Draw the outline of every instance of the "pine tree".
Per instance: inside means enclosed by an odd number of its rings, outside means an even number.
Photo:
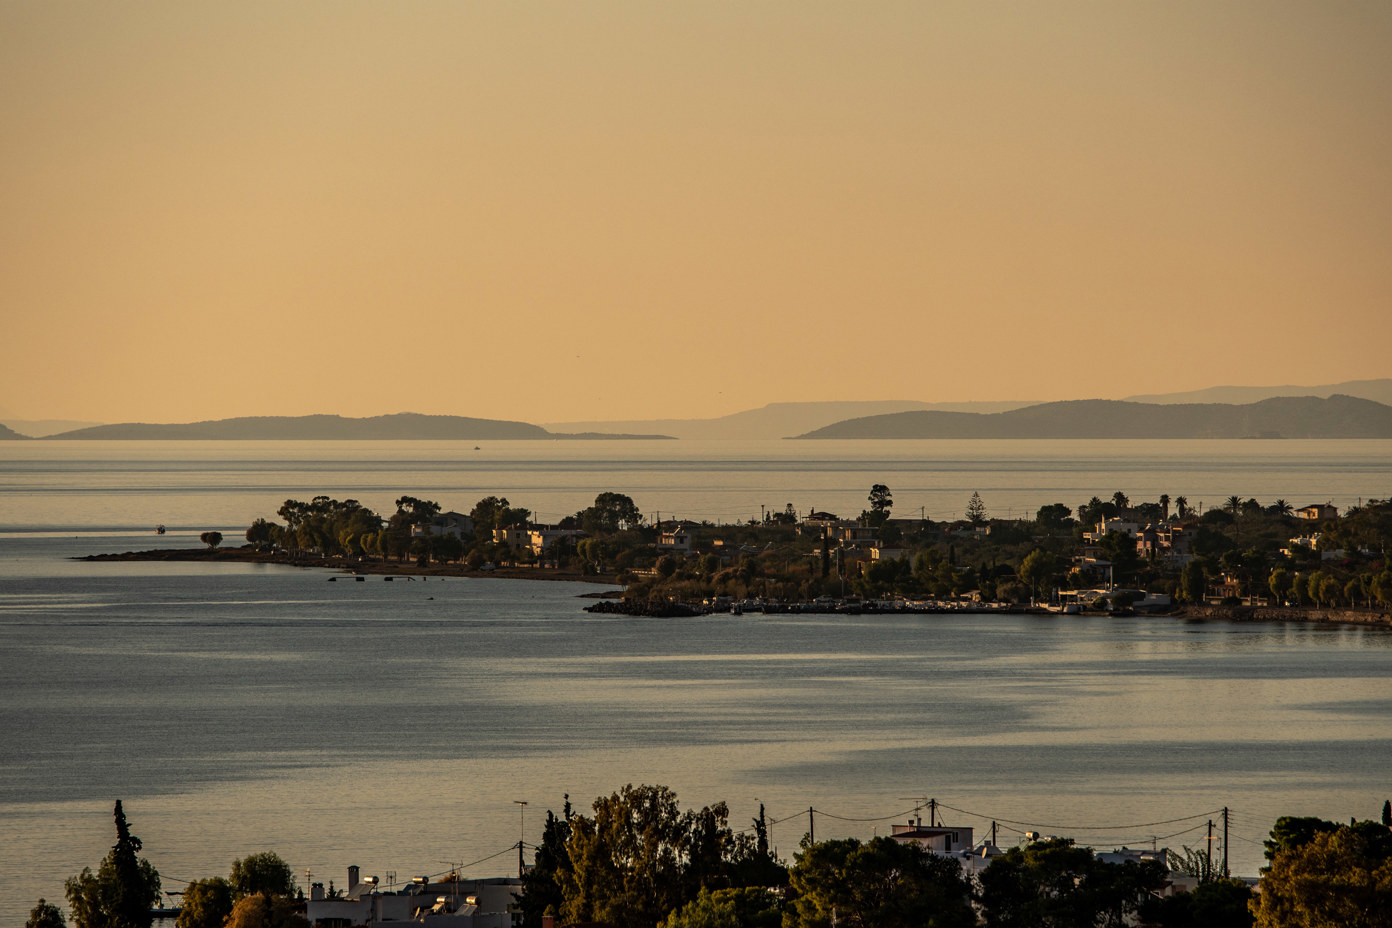
[[[974,491],[966,509],[966,517],[969,522],[974,525],[979,525],[985,522],[987,517],[987,512],[984,504],[978,492]]]
[[[76,928],[150,928],[153,920],[152,909],[160,900],[160,877],[149,861],[138,856],[142,846],[141,839],[131,834],[121,803],[118,799],[115,805],[114,815],[117,833],[117,841],[95,874],[88,868],[66,881],[65,888]]]

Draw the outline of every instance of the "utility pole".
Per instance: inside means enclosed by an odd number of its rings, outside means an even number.
[[[1207,823],[1207,870],[1208,874],[1212,875],[1212,847],[1214,839],[1213,832],[1214,824],[1211,818]]]
[[[1222,809],[1223,833],[1223,855],[1222,857],[1223,875],[1225,879],[1230,877],[1228,853],[1230,816],[1230,810],[1227,806]]]
[[[808,810],[809,816],[809,844],[815,844],[815,832],[814,809],[810,805]]]
[[[525,809],[528,804],[528,801],[514,801],[514,804],[519,805],[521,821],[521,830],[518,845],[519,878],[525,876],[524,847],[525,841]]]

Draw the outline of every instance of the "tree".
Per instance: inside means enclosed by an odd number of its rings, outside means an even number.
[[[430,523],[440,512],[442,507],[437,502],[404,496],[395,500],[397,514],[403,517],[410,524]],[[394,521],[397,516],[393,516]]]
[[[1392,857],[1392,835],[1383,828],[1370,821],[1356,822],[1348,826],[1341,826],[1335,822],[1314,817],[1301,817],[1285,816],[1278,819],[1271,830],[1269,838],[1264,843],[1266,859],[1273,860],[1281,854],[1304,847],[1321,835],[1330,834],[1342,827],[1349,827],[1367,840],[1378,854],[1384,857]]]
[[[1147,909],[1145,923],[1162,928],[1252,928],[1254,917],[1248,909],[1254,895],[1245,882],[1239,879],[1216,879],[1200,885],[1190,892],[1177,892],[1162,899]]]
[[[25,928],[66,928],[66,921],[62,912],[59,907],[47,902],[45,898],[40,898],[37,904],[31,911],[25,923]]]
[[[1159,498],[1158,502],[1162,512],[1162,519],[1168,522],[1170,515],[1170,509],[1171,499],[1168,494],[1162,494]]]
[[[1272,571],[1268,580],[1268,586],[1276,600],[1278,605],[1283,604],[1293,585],[1293,579],[1289,571],[1279,568]]]
[[[208,531],[200,534],[200,541],[208,546],[212,549],[216,549],[221,543],[223,539],[223,535],[219,532],[215,531]]]
[[[597,495],[594,504],[577,514],[582,527],[587,533],[599,535],[616,533],[623,529],[635,527],[642,523],[641,513],[632,499],[627,495],[611,492],[604,492]]]
[[[987,512],[984,504],[978,492],[974,491],[966,509],[966,518],[972,525],[979,525],[985,522],[987,518]]]
[[[290,867],[279,855],[272,851],[263,851],[234,861],[230,873],[230,882],[238,899],[255,894],[290,897],[294,895],[297,887],[293,872]]]
[[[272,896],[260,893],[243,897],[234,906],[223,928],[308,928],[308,921],[295,911],[295,902],[284,896]]]
[[[1189,515],[1190,511],[1186,496],[1179,496],[1174,499],[1178,518],[1183,519]]]
[[[713,893],[703,888],[695,900],[668,916],[659,928],[778,928],[782,923],[782,906],[777,896],[762,887],[743,887],[717,890]]]
[[[1054,555],[1041,549],[1036,549],[1023,559],[1017,574],[1022,582],[1029,584],[1034,598],[1038,599],[1041,585],[1048,585],[1058,572],[1058,562]]]
[[[1166,862],[1170,870],[1197,878],[1201,884],[1209,883],[1218,877],[1218,868],[1207,849],[1196,850],[1184,845],[1181,853],[1168,849],[1166,853]]]
[[[1072,522],[1071,511],[1068,506],[1062,503],[1055,503],[1041,507],[1036,513],[1036,522],[1042,528],[1055,529],[1064,527]]]
[[[1117,491],[1113,494],[1112,501],[1117,510],[1120,511],[1127,509],[1130,505],[1129,499],[1125,493],[1121,491]]]
[[[566,846],[570,867],[561,871],[561,885],[564,902],[558,913],[562,921],[603,921],[620,928],[650,928],[684,903],[695,898],[701,885],[709,887],[716,874],[698,873],[694,861],[706,859],[704,854],[695,854],[689,867],[686,858],[696,849],[692,833],[694,812],[685,816],[679,811],[675,794],[664,786],[629,785],[616,793],[594,800],[594,817],[574,816]],[[728,828],[714,825],[726,815],[724,804],[705,810],[716,833],[704,835],[704,843],[732,841]]]
[[[882,525],[888,518],[893,505],[892,493],[886,485],[880,484],[874,484],[869,493],[868,500],[870,504],[870,519],[873,525]]]
[[[1181,596],[1186,602],[1195,603],[1203,603],[1206,597],[1207,587],[1207,565],[1202,559],[1196,558],[1186,564],[1181,570],[1179,582],[1179,591]]]
[[[272,532],[273,524],[262,518],[257,518],[248,528],[245,533],[245,537],[248,543],[258,547],[270,544],[272,539]]]
[[[232,911],[234,904],[234,892],[232,884],[219,876],[191,882],[185,887],[182,898],[182,905],[176,923],[177,928],[221,928]]]
[[[1076,928],[1080,926],[1121,926],[1138,911],[1144,898],[1165,884],[1165,866],[1156,861],[1109,864],[1098,860],[1089,849],[1075,847],[1071,839],[1052,839],[1010,849],[980,874],[980,899],[987,928]]]
[[[140,839],[131,834],[120,801],[116,800],[114,812],[117,841],[95,874],[88,868],[66,881],[65,890],[76,928],[150,928],[152,921],[151,909],[160,900],[160,881],[158,872],[147,860],[138,856],[142,846]]]
[[[1307,842],[1278,851],[1262,879],[1259,897],[1252,905],[1257,928],[1392,928],[1392,857],[1355,827],[1343,826],[1331,831],[1319,831]]]
[[[1383,825],[1392,828],[1392,800],[1385,800],[1382,808],[1381,821]]]
[[[964,928],[977,924],[971,905],[971,887],[957,860],[935,855],[912,843],[902,844],[882,835],[864,844],[855,839],[840,839],[804,846],[789,874],[795,896],[783,924],[789,928],[830,928],[833,924],[860,928]]]

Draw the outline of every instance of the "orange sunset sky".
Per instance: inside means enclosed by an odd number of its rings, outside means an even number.
[[[1314,384],[1392,375],[1392,5],[1384,2],[651,2],[81,2],[5,0],[0,12],[0,410],[14,417],[167,422],[245,415],[442,413],[531,420],[716,416],[774,401],[847,399],[1046,400],[1188,390],[1219,384]]]

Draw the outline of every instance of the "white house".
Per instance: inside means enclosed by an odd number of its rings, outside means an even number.
[[[473,534],[474,526],[471,518],[467,515],[451,511],[438,514],[430,523],[418,523],[411,526],[411,533],[413,537],[421,537],[429,535],[439,536],[448,534],[460,538]]]
[[[692,551],[692,535],[683,528],[679,527],[671,530],[662,532],[658,541],[659,550],[684,554]]]

